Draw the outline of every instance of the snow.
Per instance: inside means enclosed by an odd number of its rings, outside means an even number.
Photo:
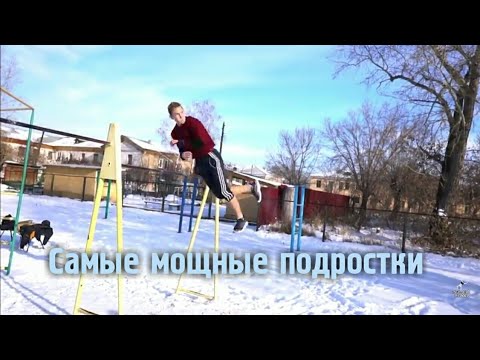
[[[124,275],[124,314],[414,314],[480,314],[480,260],[424,253],[423,274],[402,275],[386,274],[343,274],[334,279],[312,278],[310,274],[284,275],[280,273],[280,253],[289,251],[290,235],[261,230],[257,232],[251,227],[239,234],[232,233],[233,223],[220,222],[220,252],[247,253],[266,253],[269,261],[268,275],[221,275],[218,280],[217,299],[212,301],[184,293],[175,294],[179,275],[152,274],[148,266],[151,253],[176,252],[185,253],[192,235],[188,231],[188,217],[183,219],[183,232],[178,234],[179,215],[144,210],[143,200],[136,198],[139,208],[127,207],[123,208],[124,250],[140,253],[141,257],[142,271],[139,275]],[[53,275],[48,268],[48,252],[56,246],[69,251],[84,251],[93,203],[64,198],[24,194],[21,220],[31,219],[36,222],[49,219],[55,233],[43,251],[35,238],[28,252],[17,249],[14,254],[12,272],[7,276],[3,270],[1,276],[1,314],[72,314],[78,282],[78,275]],[[329,229],[329,240],[323,243],[319,237],[302,236],[302,253],[335,253],[398,252],[398,234],[368,228],[359,233],[348,233],[343,229]],[[115,314],[117,310],[117,289],[116,276],[88,274],[85,278],[82,307],[99,314]],[[112,252],[116,251],[116,207],[111,205],[109,219],[104,219],[105,204],[101,205],[93,245],[95,251]],[[202,220],[193,251],[213,251],[214,225],[213,220]],[[209,294],[213,294],[213,279],[184,274],[182,286]],[[18,197],[10,195],[1,198],[1,215],[15,214]],[[2,267],[6,266],[9,253],[7,243],[10,236],[7,231],[2,237],[0,257]],[[375,236],[391,241],[385,246],[358,243],[361,236]],[[461,281],[465,282],[461,290],[470,292],[468,297],[455,297],[453,293]]]
[[[19,192],[16,189],[8,185],[2,183],[1,185],[0,183],[0,190],[2,194],[5,193],[14,193]]]

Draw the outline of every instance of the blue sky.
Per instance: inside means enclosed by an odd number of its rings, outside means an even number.
[[[168,117],[167,106],[170,101],[178,101],[187,105],[196,100],[211,100],[225,122],[226,140],[223,151],[225,160],[247,166],[251,164],[264,165],[266,151],[276,148],[279,131],[307,125],[321,128],[325,118],[340,119],[367,99],[375,101],[381,100],[373,89],[367,89],[353,71],[333,80],[334,64],[326,58],[334,48],[329,46],[74,46],[9,46],[10,53],[14,54],[20,67],[21,83],[16,86],[15,93],[35,107],[35,124],[98,138],[106,138],[109,122],[117,122],[124,134],[147,140],[160,141],[156,131],[164,118]]]

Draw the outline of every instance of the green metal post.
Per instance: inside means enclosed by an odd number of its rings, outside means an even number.
[[[107,195],[106,201],[105,218],[106,220],[108,217],[109,205],[110,199],[111,185],[111,181],[109,178],[108,182]]]
[[[23,199],[23,195],[26,181],[27,171],[30,151],[32,132],[32,128],[29,128],[29,130],[24,161],[22,178],[20,191],[17,206],[13,232],[13,238],[10,244],[10,252],[8,265],[5,269],[6,271],[6,275],[9,275],[11,271],[13,258],[13,254],[15,250],[15,243],[17,228],[19,220],[21,213],[21,208]],[[33,125],[34,119],[34,110],[32,109],[30,120],[30,125]]]
[[[95,185],[96,191],[99,191],[98,184],[99,186],[100,170],[97,170],[96,177],[96,183]],[[94,197],[96,196],[96,192],[95,191]],[[103,192],[103,189],[102,190]]]

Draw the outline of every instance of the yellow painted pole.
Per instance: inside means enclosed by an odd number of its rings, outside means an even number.
[[[123,227],[122,188],[121,143],[121,136],[115,123],[111,123],[109,128],[108,137],[108,142],[105,147],[104,151],[104,155],[100,172],[97,173],[97,184],[95,196],[94,206],[90,223],[89,233],[85,252],[90,256],[101,200],[103,195],[105,180],[111,181],[115,181],[116,189],[116,193],[117,215],[116,219],[117,231],[117,253],[123,254]],[[84,313],[85,314],[94,314],[80,307],[84,281],[82,274],[81,274],[74,307],[74,314]],[[121,273],[117,275],[118,293],[118,311],[119,315],[123,314],[123,277]]]
[[[120,178],[117,178],[116,185],[116,200],[117,222],[117,252],[123,253],[123,217],[122,196],[123,198],[122,190],[121,171],[120,174]],[[120,272],[117,279],[118,281],[118,311],[119,315],[123,315],[123,298],[124,288],[122,272]],[[119,166],[120,172],[122,168]]]
[[[191,237],[189,245],[187,251],[188,254],[192,251],[196,237],[200,223],[201,217],[202,219],[204,209],[206,202],[208,196],[209,190],[208,186],[206,186],[204,192],[203,198],[201,204],[194,227]],[[177,286],[176,293],[179,293],[180,290],[183,273],[180,276]]]
[[[204,193],[204,194],[199,211],[196,222],[195,223],[190,242],[187,252],[188,253],[192,251],[193,249],[194,244],[199,227],[201,219],[202,218],[204,209],[208,195],[209,191],[209,187],[206,187]]]
[[[99,177],[98,181],[96,195],[95,193],[94,207],[92,213],[88,235],[85,251],[89,256],[91,251],[99,211],[104,184],[104,179]],[[75,302],[73,314],[78,314],[79,312],[83,291],[84,281],[83,274],[80,274],[79,282]]]
[[[220,230],[219,225],[220,209],[219,200],[220,199],[216,198],[215,207],[215,235],[214,252],[218,254],[219,252],[219,238]],[[218,274],[214,274],[214,299],[216,299],[217,293],[218,278]]]

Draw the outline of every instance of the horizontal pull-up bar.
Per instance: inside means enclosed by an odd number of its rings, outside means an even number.
[[[74,138],[105,144],[109,144],[109,141],[100,140],[84,136],[56,130],[44,127],[33,125],[0,117],[0,122],[16,126],[24,127],[30,129],[42,131],[55,134]]]
[[[11,111],[18,111],[29,110],[33,110],[27,107],[23,107],[25,108],[12,108],[0,109],[2,111],[6,111],[4,112]]]
[[[5,93],[11,97],[27,107],[27,109],[15,109],[18,110],[33,110],[35,109],[24,101],[14,95],[5,89],[6,88],[0,87],[0,92],[4,92]],[[3,111],[9,111],[6,109],[0,109]]]

